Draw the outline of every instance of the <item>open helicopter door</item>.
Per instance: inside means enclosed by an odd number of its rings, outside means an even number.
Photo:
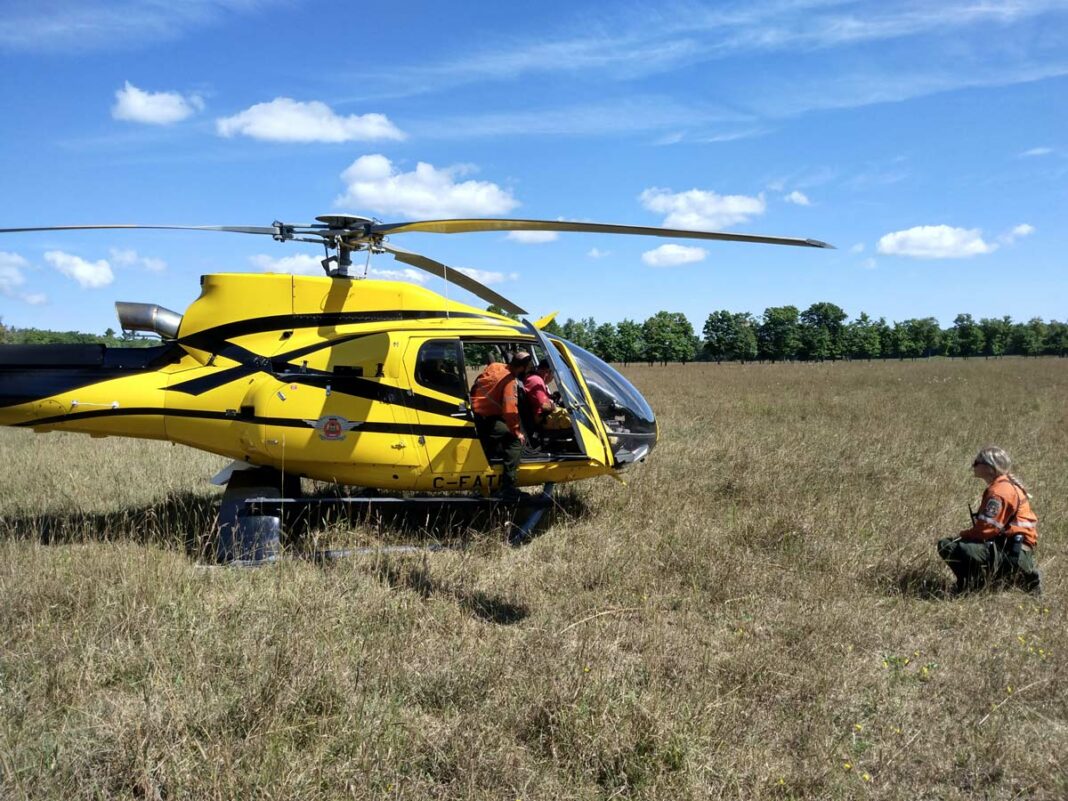
[[[594,462],[606,465],[612,464],[611,451],[608,446],[607,437],[598,414],[589,402],[588,395],[574,360],[564,343],[557,340],[551,340],[541,331],[525,320],[527,331],[534,335],[552,366],[561,395],[561,404],[569,413],[576,446],[582,457]]]

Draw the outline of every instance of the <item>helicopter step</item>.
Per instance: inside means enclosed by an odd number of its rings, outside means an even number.
[[[530,511],[525,520],[511,523],[510,544],[519,545],[529,540],[534,529],[553,504],[553,484],[546,483],[541,493],[520,493],[508,498],[488,496],[426,496],[403,498],[383,496],[359,497],[301,497],[299,478],[269,468],[234,470],[226,476],[226,487],[220,507],[217,542],[215,552],[216,562],[239,566],[254,566],[272,563],[282,555],[282,534],[287,521],[345,517],[350,519],[376,512],[404,513],[412,511],[438,513],[450,510],[487,511],[504,507]],[[395,546],[391,548],[366,548],[325,550],[303,555],[321,561],[374,552],[442,550],[442,546]]]

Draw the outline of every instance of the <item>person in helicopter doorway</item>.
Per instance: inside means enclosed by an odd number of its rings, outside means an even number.
[[[522,429],[518,401],[518,382],[530,369],[532,358],[531,353],[521,350],[513,354],[507,365],[497,362],[489,364],[476,379],[471,394],[476,429],[488,456],[494,453],[503,456],[503,471],[498,496],[507,499],[515,499],[522,496],[516,485],[519,464],[526,439]]]
[[[987,483],[978,513],[971,513],[973,525],[954,538],[943,538],[938,543],[938,553],[955,575],[957,581],[950,594],[958,595],[993,583],[1018,587],[1036,595],[1040,593],[1040,577],[1035,565],[1034,550],[1037,544],[1037,518],[1032,509],[1028,491],[1011,472],[1012,463],[1007,453],[999,447],[989,446],[979,451],[972,463],[973,474]]]
[[[539,363],[535,368],[524,375],[522,380],[526,407],[526,416],[530,420],[532,436],[539,436],[546,418],[557,406],[553,397],[548,393],[547,384],[553,380],[553,372],[551,364],[547,360]]]

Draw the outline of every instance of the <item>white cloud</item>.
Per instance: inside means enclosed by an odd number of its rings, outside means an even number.
[[[124,87],[115,92],[116,102],[112,109],[112,115],[114,119],[158,125],[169,125],[185,119],[202,109],[204,104],[201,98],[196,95],[184,96],[176,92],[150,92],[139,89],[126,80]]]
[[[693,189],[675,194],[667,189],[651,188],[643,191],[638,198],[648,210],[667,215],[662,223],[666,227],[697,230],[717,230],[748,221],[751,217],[763,214],[766,207],[763,194],[754,197],[739,195],[720,195],[713,191]]]
[[[164,260],[152,257],[141,257],[136,250],[128,249],[110,248],[109,255],[112,263],[117,266],[128,267],[140,267],[150,272],[164,272],[167,266]]]
[[[875,259],[870,257],[864,259],[861,263],[862,267],[867,270],[873,270],[877,268],[877,263]]]
[[[612,254],[610,251],[605,251],[595,247],[592,247],[587,253],[587,257],[594,259],[602,259],[607,257]]]
[[[261,271],[275,273],[286,273],[310,275],[325,275],[321,262],[321,258],[304,253],[298,253],[292,255],[276,258],[263,254],[252,255],[249,259],[250,263]]]
[[[60,53],[64,55],[92,50],[111,49],[142,51],[154,42],[178,39],[190,31],[230,21],[242,25],[245,18],[266,6],[278,4],[273,0],[183,0],[177,3],[149,2],[142,0],[56,0],[40,2],[5,2],[0,20],[0,49]]]
[[[807,206],[811,205],[811,201],[805,194],[798,190],[794,190],[783,197],[783,200],[789,203],[802,206]]]
[[[22,268],[28,266],[27,261],[18,254],[0,251],[0,294],[10,297],[15,297],[18,289],[26,282],[22,272]]]
[[[864,251],[865,247],[864,243],[855,243],[850,249],[850,253],[858,254]]]
[[[336,199],[336,205],[390,215],[427,219],[490,215],[508,212],[520,204],[510,192],[491,182],[471,180],[456,182],[458,178],[472,171],[469,165],[459,165],[438,169],[429,163],[419,162],[413,172],[399,173],[385,156],[376,154],[359,157],[341,176],[347,185],[345,193]]]
[[[1035,147],[1022,152],[1018,154],[1020,158],[1038,157],[1053,154],[1053,149],[1049,147]]]
[[[705,249],[698,247],[673,244],[664,244],[653,250],[647,251],[642,254],[642,261],[646,264],[653,267],[667,267],[703,261],[708,253]]]
[[[507,239],[527,244],[539,244],[558,240],[558,233],[554,231],[512,231],[507,234]]]
[[[407,136],[384,115],[373,113],[361,115],[338,116],[328,105],[319,101],[300,102],[290,98],[280,97],[270,102],[257,104],[235,115],[217,119],[216,124],[217,133],[224,137],[243,135],[262,140],[282,142],[333,142],[364,141],[385,139],[402,141]]]
[[[369,279],[386,280],[399,280],[417,284],[426,284],[433,276],[426,272],[412,268],[394,269],[385,269],[377,268],[372,265],[368,273]]]
[[[980,229],[968,229],[952,227],[945,225],[919,226],[901,231],[889,233],[880,238],[877,244],[877,252],[887,255],[898,255],[924,259],[944,259],[965,258],[990,253],[997,249],[998,245],[984,241]]]
[[[1027,223],[1023,223],[1014,227],[1011,231],[999,237],[999,241],[1005,244],[1012,244],[1018,239],[1032,235],[1036,231],[1035,227]]]
[[[99,288],[112,284],[114,277],[110,264],[105,260],[99,260],[95,262],[90,262],[79,257],[60,251],[49,251],[44,254],[45,260],[61,273],[73,279],[83,288],[88,289]]]
[[[506,274],[501,272],[480,270],[475,268],[460,267],[455,269],[483,284],[487,285],[498,284],[507,281],[513,281],[518,279],[519,275],[514,272]]]
[[[47,301],[47,296],[42,293],[27,293],[22,291],[25,281],[22,270],[30,265],[27,260],[18,254],[0,251],[0,296],[16,299],[31,305],[39,305]]]

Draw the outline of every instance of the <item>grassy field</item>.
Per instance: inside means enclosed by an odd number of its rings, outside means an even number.
[[[542,535],[523,548],[508,548],[498,523],[464,535],[465,549],[407,556],[363,556],[324,567],[297,560],[258,570],[207,568],[192,557],[218,494],[206,481],[222,460],[168,445],[0,430],[0,797],[9,798],[275,799],[410,798],[1062,799],[1068,796],[1068,655],[1065,606],[1068,536],[1068,359],[633,368],[627,370],[658,412],[663,439],[650,460],[629,475],[627,488],[605,478],[562,493],[563,507]],[[1007,448],[1036,497],[1045,595],[1039,599],[1013,592],[947,600],[941,595],[951,576],[933,552],[936,538],[962,529],[982,489],[968,467],[977,448],[990,442]],[[452,535],[433,522],[411,530],[374,526],[329,537],[361,542],[423,541]]]

